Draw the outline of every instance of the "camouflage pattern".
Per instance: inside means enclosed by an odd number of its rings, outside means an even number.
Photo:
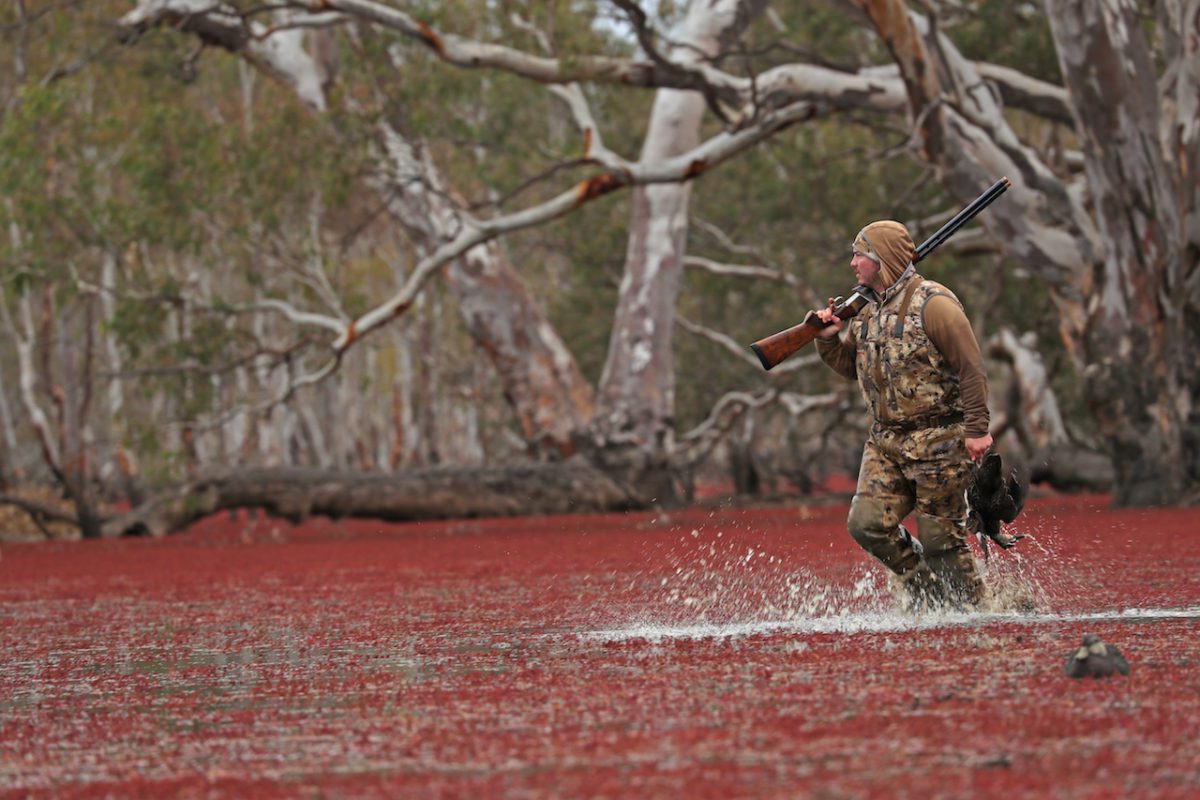
[[[923,307],[933,296],[944,295],[959,303],[951,290],[914,272],[888,290],[888,300],[881,305],[871,303],[853,320],[856,349],[856,368],[862,393],[873,418],[882,425],[897,425],[912,428],[921,426],[961,408],[957,376],[925,333],[923,322]]]
[[[854,370],[874,424],[864,450],[857,489],[848,518],[848,529],[855,540],[899,577],[914,606],[977,605],[984,589],[968,544],[968,490],[976,471],[967,451],[958,373],[930,340],[924,327],[924,307],[933,298],[943,294],[962,307],[955,295],[943,285],[922,278],[911,264],[894,258],[897,247],[905,252],[908,233],[896,222],[902,237],[882,222],[874,224],[890,236],[875,236],[867,245],[890,248],[886,263],[891,281],[886,290],[852,320],[845,341],[854,348]],[[900,523],[913,511],[917,519],[916,541]]]
[[[860,545],[896,574],[906,578],[909,587],[927,604],[974,605],[980,601],[983,587],[967,541],[967,490],[972,481],[975,468],[966,451],[962,422],[910,431],[875,424],[866,443],[856,491],[848,519],[850,533]],[[917,517],[917,536],[922,553],[917,552],[900,523],[915,510]]]

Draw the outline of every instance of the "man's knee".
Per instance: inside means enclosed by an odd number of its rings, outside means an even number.
[[[906,508],[899,499],[864,495],[856,495],[852,502],[847,524],[850,534],[861,547],[897,574],[904,574],[917,566],[920,560],[910,541],[902,535],[899,526],[902,513]]]
[[[895,503],[885,498],[862,495],[855,495],[852,501],[847,522],[848,530],[857,543],[866,549],[871,550],[871,544],[881,536],[893,534],[900,522]]]

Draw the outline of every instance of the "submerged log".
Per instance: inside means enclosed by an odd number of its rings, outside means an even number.
[[[620,511],[645,507],[644,501],[608,476],[586,464],[569,462],[484,468],[424,470],[390,474],[358,472],[338,472],[313,468],[253,468],[213,473],[165,491],[130,512],[107,520],[102,528],[104,536],[139,535],[159,536],[182,530],[199,519],[215,512],[254,507],[297,524],[314,515],[379,519],[387,521],[409,521],[450,518]]]

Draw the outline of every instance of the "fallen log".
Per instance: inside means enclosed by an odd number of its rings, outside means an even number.
[[[401,521],[472,517],[623,511],[647,507],[647,502],[602,472],[583,463],[560,462],[481,468],[448,468],[394,473],[342,472],[313,468],[252,468],[210,473],[161,492],[129,512],[107,519],[102,526],[103,536],[144,535],[159,536],[182,530],[206,515],[228,510],[254,508],[297,524],[314,515],[338,518],[349,517]]]

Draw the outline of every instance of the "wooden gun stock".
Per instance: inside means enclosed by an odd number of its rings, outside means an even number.
[[[833,324],[822,321],[815,311],[809,311],[801,323],[755,342],[750,347],[757,356],[765,369],[769,370],[817,338],[821,331]],[[848,300],[835,299],[834,313],[839,319],[845,320],[853,317],[866,305],[873,293],[865,287],[859,285]]]
[[[750,347],[760,361],[765,370],[769,370],[796,352],[808,345],[830,323],[825,323],[819,319],[814,311],[809,311],[805,318],[801,323],[752,343]]]

